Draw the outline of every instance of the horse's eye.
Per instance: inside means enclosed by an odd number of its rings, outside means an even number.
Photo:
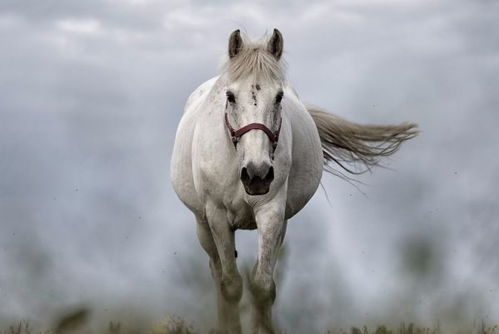
[[[283,96],[283,91],[279,91],[277,95],[276,94],[275,103],[277,104],[281,103]]]
[[[226,92],[227,99],[229,103],[235,103],[235,96],[233,92],[229,91]]]

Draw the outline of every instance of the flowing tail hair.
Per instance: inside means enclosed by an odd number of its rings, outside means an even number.
[[[340,176],[348,180],[351,180],[348,176],[334,169],[331,163],[334,163],[347,172],[353,174],[361,174],[372,169],[371,167],[379,165],[379,158],[389,156],[397,151],[403,142],[415,137],[418,133],[417,124],[413,123],[403,123],[396,125],[364,125],[348,121],[319,108],[315,107],[307,106],[308,111],[312,117],[317,127],[321,141],[324,158],[324,169],[329,172]]]

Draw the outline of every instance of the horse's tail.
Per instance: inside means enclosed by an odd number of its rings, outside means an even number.
[[[415,137],[418,133],[417,124],[411,123],[404,123],[397,125],[364,125],[348,121],[337,116],[329,113],[319,108],[307,106],[307,109],[312,117],[317,127],[321,141],[325,164],[324,169],[330,172],[334,170],[330,164],[334,162],[346,171],[353,174],[360,174],[379,164],[379,158],[388,156],[396,152],[404,141]],[[359,164],[364,168],[358,169]]]

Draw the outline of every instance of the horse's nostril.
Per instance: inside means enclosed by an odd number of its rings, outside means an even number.
[[[270,186],[274,178],[274,170],[272,166],[263,164],[256,167],[254,163],[250,162],[246,166],[241,169],[240,179],[246,191],[250,195],[261,195],[265,194],[269,192]]]
[[[274,176],[274,171],[273,166],[270,166],[270,167],[267,174],[263,180],[263,181],[271,183],[270,182],[273,180]]]
[[[243,167],[241,171],[241,175],[240,177],[242,182],[248,182],[250,181],[250,177],[249,175],[246,167]]]

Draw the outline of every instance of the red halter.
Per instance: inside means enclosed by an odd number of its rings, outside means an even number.
[[[246,133],[252,130],[262,130],[268,137],[272,144],[273,152],[276,149],[279,137],[280,129],[281,129],[282,117],[279,121],[279,125],[277,131],[273,132],[265,125],[261,123],[252,123],[244,126],[237,130],[232,127],[229,121],[227,112],[225,112],[225,123],[230,133],[232,141],[235,147],[237,147],[237,144],[242,136]]]

